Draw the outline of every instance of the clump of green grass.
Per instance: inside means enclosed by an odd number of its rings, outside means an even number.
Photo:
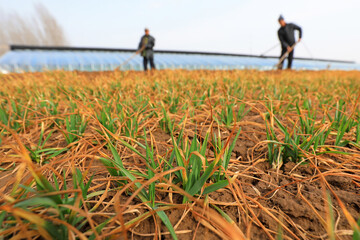
[[[236,109],[237,104],[233,103],[229,103],[231,104],[225,104],[225,105],[215,119],[218,123],[219,124],[224,124],[227,128],[231,128],[233,124],[241,120],[251,109],[251,108],[245,111],[245,103],[243,103],[239,104],[238,109]]]
[[[44,124],[42,121],[41,127],[39,140],[37,144],[34,148],[28,147],[26,147],[32,160],[39,164],[43,164],[49,161],[53,158],[64,152],[68,150],[67,148],[46,148],[44,147],[47,142],[51,136],[54,130],[50,131],[50,132],[45,138],[44,133],[45,129]]]
[[[122,160],[118,153],[114,147],[110,142],[109,145],[114,159],[101,158],[102,163],[106,166],[109,172],[113,176],[124,176],[129,179],[128,182],[135,182],[135,186],[134,191],[139,190],[137,195],[136,195],[139,199],[153,210],[155,210],[162,206],[159,204],[155,203],[155,187],[156,181],[152,182],[148,187],[148,190],[145,190],[140,182],[137,181],[136,175],[140,175],[144,177],[149,180],[155,176],[156,163],[154,162],[153,155],[153,148],[146,143],[146,146],[142,146],[146,148],[146,156],[143,155],[132,146],[127,143],[122,141],[123,144],[136,153],[142,158],[145,159],[147,168],[147,174],[133,173],[125,168],[122,162]],[[175,239],[178,239],[168,217],[164,211],[156,211],[157,216],[159,217],[170,232],[172,237]]]
[[[35,173],[34,183],[36,184],[36,189],[32,189],[31,185],[20,185],[13,195],[7,197],[7,201],[1,205],[0,221],[1,231],[4,237],[17,236],[23,236],[25,230],[31,236],[37,236],[33,234],[39,234],[45,239],[68,239],[72,234],[81,232],[84,226],[88,223],[88,219],[79,213],[88,196],[88,192],[93,176],[85,183],[85,177],[78,168],[74,170],[73,177],[73,186],[71,190],[68,190],[66,181],[63,181],[62,188],[60,188],[59,179],[54,173],[53,178],[54,186],[43,175]],[[18,231],[17,225],[23,226]],[[63,179],[66,179],[65,174]]]
[[[18,102],[13,99],[9,99],[11,100],[0,103],[0,121],[6,126],[16,131],[20,131],[21,128],[27,126],[29,121],[28,122],[27,116],[28,112],[26,108],[22,104]],[[22,124],[23,120],[25,122]]]

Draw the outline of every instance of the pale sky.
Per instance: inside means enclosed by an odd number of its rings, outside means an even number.
[[[63,0],[59,1],[51,0],[0,0],[0,9],[6,12],[13,11],[29,17],[34,13],[33,4],[39,2],[46,6],[62,26],[71,45],[81,47],[97,47],[136,48],[145,26],[150,28],[150,32],[156,39],[156,49],[169,50],[187,50],[253,54],[261,54],[279,42],[277,36],[278,24],[277,19],[280,14],[284,15],[286,21],[295,23],[303,28],[303,43],[299,44],[295,51],[295,56],[349,60],[354,60],[360,63],[360,0],[246,0],[101,0]],[[268,53],[270,55],[280,55],[280,46]]]

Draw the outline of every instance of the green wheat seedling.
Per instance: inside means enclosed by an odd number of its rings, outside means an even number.
[[[118,127],[116,124],[116,122],[118,118],[113,118],[112,115],[112,108],[109,106],[103,106],[101,110],[100,109],[100,113],[96,114],[96,116],[99,122],[108,130],[112,133],[114,134],[117,132],[118,128]],[[102,133],[102,131],[98,131],[101,133]]]
[[[54,131],[54,130],[50,131],[50,132],[44,140],[44,124],[42,121],[41,126],[41,128],[39,140],[37,144],[34,148],[27,147],[30,156],[32,160],[39,164],[43,164],[47,162],[51,159],[55,157],[68,150],[67,148],[44,148],[44,147],[46,143],[49,139]]]
[[[345,114],[346,110],[346,108],[345,101],[341,100],[336,103],[336,109],[335,113],[334,118],[331,117],[329,113],[328,112],[328,117],[329,119],[332,123],[332,127],[337,133],[335,141],[335,146],[340,146],[342,147],[347,145],[351,141],[347,140],[343,140],[344,135],[350,131],[351,129],[357,125],[357,123],[353,118],[349,117]]]
[[[232,104],[226,104],[225,106],[218,115],[215,119],[218,123],[218,124],[222,124],[226,126],[227,128],[231,128],[232,125],[236,122],[240,121],[251,109],[249,109],[246,111],[245,112],[245,107],[246,107],[245,103],[240,104],[237,111],[235,110],[236,104],[234,103],[230,103]]]
[[[204,168],[207,164],[207,159],[205,155],[206,148],[208,143],[209,133],[207,133],[202,144],[199,143],[196,136],[195,136],[190,144],[188,140],[180,141],[180,147],[174,137],[172,135],[172,141],[174,148],[174,158],[176,165],[184,168],[184,170],[176,173],[177,177],[174,181],[175,184],[180,183],[183,189],[191,195],[197,194],[201,189],[204,185],[206,181],[210,176],[210,172],[204,173]],[[211,171],[214,167],[214,163],[211,167]],[[185,197],[184,202],[188,200]]]
[[[130,138],[134,139],[138,138],[140,128],[143,123],[154,115],[153,111],[146,113],[149,103],[145,103],[138,107],[134,109],[122,107],[120,108],[121,110],[118,115],[119,117],[119,121],[121,124],[121,133]]]
[[[127,118],[127,119],[124,125],[123,129],[124,129],[123,131],[125,135],[126,136],[130,138],[136,139],[138,137],[139,125],[140,124],[139,121],[138,117],[135,115],[130,116],[132,117]]]
[[[218,145],[219,149],[214,161],[209,162],[206,156],[206,150],[208,146],[210,133],[208,132],[201,143],[195,135],[191,142],[185,138],[185,140],[176,141],[173,135],[172,140],[174,148],[171,156],[170,157],[170,163],[175,162],[176,166],[183,167],[185,170],[176,172],[176,179],[172,180],[176,184],[181,184],[182,188],[192,196],[196,194],[203,194],[205,195],[224,187],[228,185],[228,181],[221,171],[222,168],[226,170],[228,166],[232,150],[235,146],[235,142],[240,133],[240,129],[232,145],[229,147],[225,144]],[[187,197],[184,197],[183,202],[187,201]],[[182,139],[182,133],[180,133],[179,139]]]
[[[70,238],[69,233],[74,231],[68,228],[67,223],[72,226],[80,232],[87,223],[88,219],[81,215],[74,209],[82,209],[84,202],[87,198],[90,185],[92,181],[92,176],[85,185],[84,180],[85,180],[80,170],[76,169],[73,175],[73,190],[68,191],[65,179],[61,189],[57,176],[53,174],[54,187],[43,175],[38,174],[35,180],[36,190],[28,186],[20,185],[22,189],[18,189],[17,194],[9,198],[9,202],[3,204],[0,207],[2,211],[0,215],[0,225],[3,230],[14,228],[17,224],[24,225],[24,229],[36,231],[46,239],[57,239],[61,240]],[[53,221],[53,219],[57,219],[66,224],[59,224],[58,221]],[[10,232],[9,237],[17,232]],[[46,218],[44,218],[44,212],[46,212]],[[64,171],[64,179],[66,177]]]
[[[334,240],[336,239],[335,235],[335,219],[334,214],[333,207],[331,199],[331,197],[328,191],[326,191],[326,195],[327,201],[326,200],[328,210],[327,219],[327,228],[328,236],[330,240]]]
[[[335,141],[335,146],[345,146],[351,141],[347,140],[343,140],[344,135],[350,131],[357,123],[352,119],[351,119],[344,117],[339,123],[338,127],[334,127],[337,131],[337,135]]]
[[[174,130],[175,124],[175,120],[171,119],[164,106],[162,106],[162,110],[163,116],[160,121],[159,123],[161,128],[167,133],[172,133]]]
[[[223,168],[225,172],[226,171],[228,170],[229,163],[230,161],[231,155],[236,144],[236,140],[238,139],[241,132],[241,128],[240,128],[235,136],[233,141],[230,146],[225,146],[225,142],[222,141],[220,136],[216,138],[216,134],[213,135],[212,141],[212,145],[213,145],[215,149],[214,148],[215,157],[219,157],[220,161],[218,162],[218,166],[222,166],[221,167],[217,173],[213,176],[215,182],[222,181],[227,181],[226,177],[222,171]],[[218,155],[221,154],[223,148],[225,148],[225,152],[224,150],[222,157]]]
[[[112,152],[114,160],[103,158],[99,158],[102,162],[107,168],[109,172],[112,176],[124,176],[128,178],[130,182],[135,182],[135,189],[142,189],[137,196],[142,202],[148,205],[151,209],[155,210],[161,206],[155,203],[155,182],[151,183],[148,192],[143,188],[141,183],[137,181],[137,178],[135,177],[136,173],[133,173],[125,168],[123,164],[120,156],[113,145],[109,142],[109,147]],[[146,148],[146,156],[142,155],[138,150],[128,143],[124,141],[120,140],[121,143],[135,153],[140,157],[146,161],[147,165],[147,174],[149,175],[144,176],[148,179],[154,177],[154,171],[155,163],[153,160],[153,150],[147,143],[146,146],[142,145],[140,146]],[[172,237],[177,240],[177,237],[175,231],[169,219],[164,211],[156,211],[157,216],[158,215],[170,232]],[[140,176],[144,174],[138,173],[136,174]]]
[[[246,90],[245,85],[244,87],[242,83],[240,86],[240,82],[236,81],[237,82],[232,82],[228,90],[228,95],[231,96],[235,96],[237,100],[243,100],[245,97]]]
[[[270,123],[266,122],[266,127],[268,150],[268,156],[270,164],[278,166],[282,163],[285,163],[289,161],[296,162],[302,161],[306,157],[306,153],[311,153],[316,154],[318,148],[324,145],[327,138],[330,133],[330,129],[324,130],[318,129],[313,135],[309,135],[305,138],[297,128],[293,128],[293,131],[291,132],[274,116],[273,118],[276,124],[283,135],[284,139],[280,141],[275,132],[275,128],[270,125]]]
[[[266,125],[267,147],[268,145],[268,157],[267,155],[270,164],[274,166],[279,166],[282,162],[282,152],[284,148],[280,142],[278,140],[275,132],[274,127],[272,127],[270,123],[266,121],[265,123]]]
[[[112,143],[109,143],[107,146],[110,150],[112,154],[113,158],[114,159],[109,159],[101,157],[99,159],[106,168],[111,176],[117,177],[121,177],[126,176],[121,169],[125,169],[119,154],[117,153],[116,149]],[[123,186],[127,184],[129,182],[124,180],[120,180],[116,182],[119,186]]]
[[[19,131],[22,126],[23,126],[22,123],[25,119],[25,127],[27,126],[29,121],[28,122],[27,114],[28,112],[25,107],[24,107],[19,103],[15,102],[15,101],[16,100],[12,99],[6,104],[4,103],[0,104],[0,121],[5,125],[16,131]]]
[[[360,144],[360,121],[359,121],[356,126],[355,137],[355,142],[356,144]]]
[[[234,111],[233,109],[235,104],[234,103],[232,104],[228,104],[220,111],[222,112],[218,114],[218,118],[216,118],[218,124],[223,124],[228,128],[230,128],[235,119],[234,115]]]
[[[88,121],[84,119],[86,118],[78,113],[74,113],[67,117],[66,118],[65,122],[66,128],[66,132],[64,132],[64,136],[67,143],[68,144],[78,141],[85,131]]]
[[[304,137],[308,135],[313,135],[315,131],[316,113],[314,110],[311,110],[309,109],[307,114],[304,117],[298,103],[296,103],[296,111],[298,115],[299,118],[300,128],[301,133],[304,134]]]
[[[167,96],[163,99],[164,105],[168,107],[170,113],[174,114],[175,113],[178,111],[180,98],[179,96],[176,97],[174,96],[172,91],[170,91],[168,96]]]
[[[332,121],[332,126],[335,128],[337,128],[341,126],[341,122],[343,121],[347,121],[348,119],[347,115],[346,114],[347,106],[346,108],[346,103],[343,99],[340,100],[336,102],[335,111],[334,117],[331,116],[330,113],[327,114],[330,121],[331,123]]]
[[[56,117],[59,113],[58,106],[59,108],[59,103],[57,102],[56,104],[54,101],[50,100],[41,100],[38,104],[38,108],[41,109],[42,112],[44,116],[51,116],[55,118],[54,120],[57,125],[59,125],[63,122],[58,118]]]
[[[204,104],[206,99],[206,95],[205,94],[201,96],[200,96],[197,94],[196,94],[192,96],[192,101],[191,101],[193,106],[196,107],[198,107]]]
[[[58,108],[59,104],[60,103],[54,103],[53,101],[49,100],[41,100],[39,103],[39,108],[43,110],[43,112],[45,115],[49,115],[54,116],[59,114]]]
[[[1,104],[0,107],[0,117],[1,123],[5,125],[6,126],[8,126],[9,122],[9,116],[8,111],[5,105],[6,104]]]
[[[324,95],[323,93],[319,92],[317,96],[317,99],[319,103],[319,106],[320,108],[325,107],[329,105],[330,105],[334,98],[334,96],[332,95]]]

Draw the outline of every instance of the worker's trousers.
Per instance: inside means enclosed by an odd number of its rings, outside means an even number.
[[[293,58],[294,54],[294,48],[289,54],[287,58],[288,62],[287,69],[291,69],[292,65]],[[282,49],[281,53],[280,58],[287,52],[287,49],[286,48],[282,48]],[[278,69],[282,69],[283,67],[283,63],[285,59],[283,59],[281,63],[278,65]]]
[[[143,58],[143,61],[144,71],[147,71],[148,63],[150,63],[151,69],[155,69],[154,58],[155,57],[151,54],[150,56],[146,57]]]

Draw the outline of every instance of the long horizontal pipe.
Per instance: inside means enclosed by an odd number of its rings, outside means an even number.
[[[41,46],[19,45],[10,45],[10,50],[39,50],[62,51],[97,51],[120,52],[135,52],[138,50],[136,49],[110,48],[76,47],[54,46]],[[278,59],[278,56],[265,56],[261,55],[241,54],[226,53],[214,52],[188,51],[163,50],[162,50],[156,50],[153,52],[157,53],[180,54],[190,54],[205,55],[228,56],[242,57],[261,58],[265,58]],[[296,57],[295,59],[302,60],[327,62],[340,63],[355,64],[355,61],[337,60],[329,59],[307,58],[300,57]]]

